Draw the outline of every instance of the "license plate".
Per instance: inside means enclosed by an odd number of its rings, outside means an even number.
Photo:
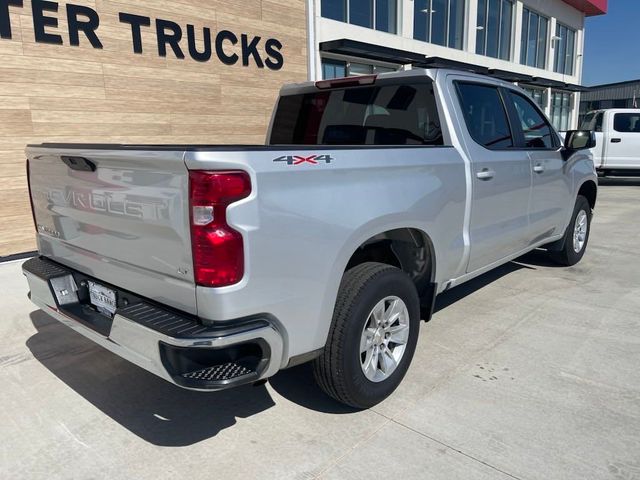
[[[117,307],[116,304],[116,292],[99,284],[89,281],[88,284],[91,304],[95,306],[101,313],[112,315],[115,313]]]

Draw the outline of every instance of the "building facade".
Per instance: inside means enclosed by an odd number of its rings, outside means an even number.
[[[441,64],[451,62],[516,82],[526,88],[560,128],[575,125],[581,78],[585,16],[605,13],[607,0],[178,0],[170,3],[163,0],[74,0],[65,3],[46,0],[0,0],[0,258],[36,248],[25,171],[24,149],[27,144],[44,142],[192,144],[262,143],[280,86],[285,83]]]
[[[179,1],[151,0],[122,1],[94,0],[73,0],[66,2],[35,0],[0,1],[0,220],[0,257],[35,250],[35,237],[26,182],[24,149],[27,144],[46,142],[120,143],[262,143],[279,89],[283,83],[305,81],[308,77],[307,30],[307,5],[301,0],[183,0]]]
[[[607,0],[317,0],[313,0],[315,35],[312,51],[316,51],[313,73],[317,79],[388,71],[410,67],[403,61],[410,61],[412,65],[443,64],[442,59],[452,65],[498,76],[515,82],[527,90],[561,131],[577,126],[582,74],[585,17],[606,13]]]
[[[640,80],[635,80],[594,86],[590,87],[588,91],[582,94],[580,105],[580,118],[584,117],[588,112],[601,109],[624,108],[640,108]]]

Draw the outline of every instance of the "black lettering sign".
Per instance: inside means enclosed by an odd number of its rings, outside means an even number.
[[[279,70],[283,67],[284,63],[284,59],[281,50],[283,47],[282,43],[276,39],[270,37],[265,43],[265,51],[269,57],[264,61],[267,67],[272,70]]]
[[[158,56],[167,57],[169,48],[177,59],[185,59],[185,47],[193,60],[199,62],[208,62],[212,59],[214,48],[217,59],[225,65],[235,65],[239,63],[246,67],[253,65],[260,69],[281,70],[284,64],[283,44],[273,37],[265,40],[263,53],[261,47],[262,37],[243,33],[238,35],[228,30],[220,30],[213,39],[212,29],[205,27],[197,28],[191,24],[186,24],[186,36],[181,25],[169,20],[157,18],[154,22]],[[94,49],[104,49],[103,44],[99,37],[100,17],[96,10],[86,6],[66,3],[66,14],[70,46],[79,46],[81,33]],[[54,31],[59,25],[58,15],[59,3],[48,0],[31,0],[31,6],[35,42],[60,45],[64,44],[62,36]],[[142,27],[151,27],[153,21],[150,17],[123,12],[119,12],[119,22],[130,26],[131,32],[132,49],[135,54],[143,54]],[[0,39],[12,40],[12,28],[10,14],[10,7],[24,8],[24,0],[0,0]]]
[[[166,46],[169,45],[178,59],[184,59],[185,57],[178,42],[182,39],[182,30],[180,26],[174,22],[160,19],[156,19],[156,29],[158,49],[158,54],[162,57],[166,57],[167,53]]]
[[[264,68],[264,65],[257,49],[257,47],[262,37],[257,36],[252,39],[250,43],[248,40],[248,36],[246,34],[242,34],[241,38],[242,52],[242,64],[245,66],[249,66],[249,58],[253,57],[254,61],[259,68]]]
[[[187,27],[187,35],[189,52],[192,59],[199,62],[206,62],[210,60],[212,54],[211,43],[211,30],[205,26],[203,29],[203,37],[204,51],[200,52],[197,48],[196,43],[195,27],[189,24]]]
[[[45,27],[58,27],[58,20],[56,17],[46,16],[44,12],[58,12],[58,3],[45,0],[32,0],[32,12],[35,37],[36,42],[62,45],[63,41],[61,36],[57,34],[48,33],[45,31]]]
[[[12,34],[11,25],[9,11],[9,6],[22,7],[24,2],[21,0],[0,0],[0,38],[5,39],[12,39]]]
[[[151,26],[151,19],[148,17],[125,13],[119,13],[119,18],[120,22],[130,24],[132,33],[133,51],[137,54],[142,54],[143,52],[141,30],[142,26]]]
[[[78,5],[68,4],[66,5],[70,43],[73,46],[79,46],[79,31],[82,31],[94,48],[102,50],[103,46],[98,37],[96,31],[99,26],[100,20],[96,11],[88,7]],[[77,16],[85,16],[86,20],[80,20]]]
[[[220,61],[227,65],[233,65],[237,63],[239,58],[237,54],[229,55],[225,53],[223,43],[225,40],[229,41],[232,45],[236,45],[238,43],[238,39],[236,35],[231,32],[226,30],[222,30],[217,34],[216,39],[216,53]]]

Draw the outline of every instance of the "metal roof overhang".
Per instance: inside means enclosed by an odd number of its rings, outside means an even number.
[[[320,43],[320,52],[331,53],[357,57],[370,60],[402,65],[410,64],[419,68],[446,68],[467,71],[483,75],[490,76],[511,82],[528,85],[561,89],[575,92],[588,90],[588,88],[559,81],[498,69],[492,69],[482,66],[439,57],[429,57],[413,52],[347,39],[341,39]]]
[[[347,39],[340,39],[338,40],[328,41],[320,43],[320,51],[322,52],[353,56],[390,63],[401,65],[412,64],[422,61],[426,58],[425,55],[403,50]]]

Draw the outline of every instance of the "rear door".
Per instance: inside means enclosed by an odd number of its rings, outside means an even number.
[[[472,164],[472,203],[470,227],[470,258],[467,271],[472,272],[526,248],[529,225],[529,200],[531,185],[531,170],[527,151],[517,150],[501,89],[491,83],[456,81],[455,83],[463,117],[470,137],[467,142],[467,147]]]
[[[196,312],[188,208],[188,173],[183,160],[183,151],[170,149],[144,150],[126,148],[94,149],[65,146],[28,147],[30,183],[40,253],[104,282],[192,313]]]
[[[609,116],[609,120],[608,131],[610,132],[606,152],[606,168],[634,169],[640,168],[640,111],[634,111],[632,112],[616,112]]]
[[[574,204],[570,197],[572,189],[571,177],[563,172],[565,163],[560,150],[561,146],[558,137],[548,120],[535,104],[525,94],[512,90],[508,90],[507,95],[509,99],[508,105],[513,118],[512,123],[517,131],[517,145],[526,151],[529,157],[532,179],[531,201],[529,214],[530,226],[529,244],[534,244],[544,239],[564,231],[565,226],[567,209]]]

